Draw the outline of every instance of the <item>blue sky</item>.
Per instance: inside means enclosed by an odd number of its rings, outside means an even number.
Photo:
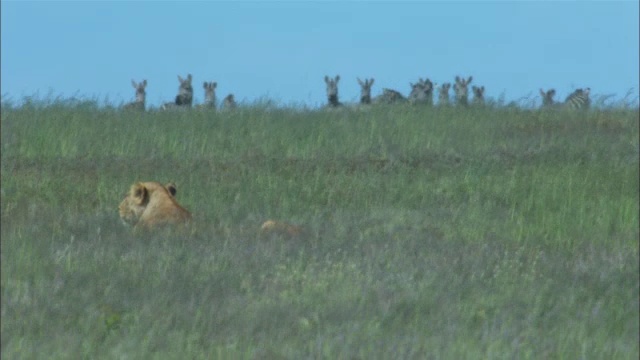
[[[452,81],[456,75],[473,76],[472,85],[484,85],[489,99],[503,95],[509,100],[538,96],[538,88],[556,88],[559,101],[575,88],[590,87],[595,95],[615,94],[620,99],[633,87],[633,97],[637,99],[639,80],[639,1],[493,1],[402,2],[398,1],[316,1],[312,2],[228,1],[171,2],[163,1],[68,1],[1,1],[1,89],[3,97],[17,101],[34,93],[44,98],[49,94],[104,99],[117,104],[135,99],[131,80],[147,79],[147,106],[156,106],[175,97],[178,87],[177,75],[194,74],[195,103],[204,98],[203,81],[218,81],[218,100],[233,92],[237,100],[249,102],[265,97],[287,104],[321,105],[326,102],[324,76],[340,74],[340,101],[357,101],[360,91],[355,77],[374,78],[373,95],[378,95],[383,87],[396,89],[405,94],[409,93],[409,83],[427,77],[439,84]]]

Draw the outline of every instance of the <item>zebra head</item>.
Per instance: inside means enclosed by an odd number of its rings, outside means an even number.
[[[432,83],[428,77],[424,83],[424,90],[426,94],[427,98],[427,102],[429,105],[433,105],[433,95],[434,89],[437,84]]]
[[[203,87],[205,91],[205,95],[204,106],[206,107],[210,107],[215,108],[216,104],[216,97],[215,90],[217,86],[217,82],[203,82]]]
[[[146,99],[146,91],[147,81],[145,78],[142,82],[138,83],[136,83],[132,78],[131,82],[133,87],[136,91],[136,102],[139,102],[144,103]]]
[[[454,91],[457,103],[460,105],[468,105],[468,86],[472,79],[472,75],[466,80],[456,75],[455,80]]]
[[[542,106],[545,107],[549,107],[554,105],[555,104],[555,100],[553,99],[556,93],[555,89],[550,89],[546,92],[542,89],[539,90],[539,91],[542,98]]]
[[[131,110],[144,110],[145,106],[146,94],[146,89],[147,83],[146,79],[139,83],[136,83],[132,78],[131,83],[134,89],[136,90],[135,101],[128,103],[124,105],[124,109]]]
[[[472,102],[476,105],[480,105],[484,104],[484,95],[485,87],[483,86],[480,87],[472,86],[472,90],[474,97]]]
[[[178,94],[175,99],[175,104],[181,106],[186,106],[191,107],[193,100],[192,74],[188,74],[186,79],[184,79],[178,74],[178,79],[180,84]]]
[[[337,85],[340,79],[340,75],[336,75],[333,79],[328,76],[325,76],[326,90],[329,106],[340,106],[341,104],[338,99],[338,89]]]
[[[448,83],[443,83],[439,89],[439,103],[445,105],[449,103],[449,90],[452,84]]]
[[[233,94],[229,94],[224,98],[223,103],[223,107],[228,110],[236,109],[237,105]]]
[[[371,88],[374,82],[373,78],[369,79],[365,79],[365,81],[364,82],[358,78],[357,79],[357,80],[361,88],[361,98],[360,103],[363,104],[370,104],[371,102]]]
[[[434,86],[432,82],[428,78],[424,81],[421,77],[418,82],[414,84],[410,83],[412,89],[409,98],[410,103],[422,103],[433,104],[433,90]]]

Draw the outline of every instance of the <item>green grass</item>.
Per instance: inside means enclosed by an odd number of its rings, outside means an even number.
[[[53,102],[45,105],[2,106],[1,228],[2,358],[15,359],[119,358],[224,359],[286,358],[367,359],[590,358],[637,359],[639,355],[639,227],[638,108],[622,108],[584,112],[538,111],[510,108],[461,109],[390,106],[362,110],[311,112],[271,108],[247,108],[234,112],[167,112],[127,113],[80,103]],[[189,236],[163,233],[134,236],[118,219],[117,206],[130,185],[136,180],[176,181],[179,201],[194,214],[195,227]],[[259,235],[260,223],[274,218],[305,226],[307,235],[296,238]]]

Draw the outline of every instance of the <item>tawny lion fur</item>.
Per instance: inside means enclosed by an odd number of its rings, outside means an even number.
[[[151,229],[165,225],[183,225],[189,223],[192,215],[175,200],[176,188],[172,182],[164,186],[157,182],[138,182],[133,184],[125,198],[119,205],[119,213],[122,220],[136,229]]]
[[[276,233],[291,236],[298,236],[304,233],[304,229],[300,226],[293,225],[279,221],[271,220],[267,220],[262,224],[261,229],[261,233],[266,234],[272,233]]]

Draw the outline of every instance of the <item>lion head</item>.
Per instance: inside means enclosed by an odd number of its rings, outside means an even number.
[[[175,196],[177,190],[175,184],[171,183],[163,185],[157,182],[138,182],[132,185],[128,193],[119,206],[119,213],[120,217],[123,222],[136,228],[145,228],[149,229],[164,225],[177,225],[189,223],[192,215],[176,201]]]

